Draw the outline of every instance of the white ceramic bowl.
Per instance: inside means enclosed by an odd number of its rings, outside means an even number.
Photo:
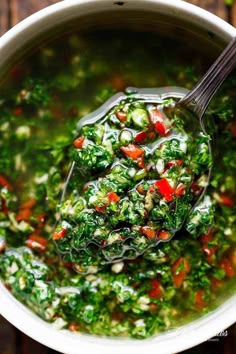
[[[67,0],[47,8],[31,16],[13,28],[0,39],[0,76],[12,64],[17,52],[22,52],[31,47],[37,42],[36,38],[45,32],[50,33],[53,28],[62,23],[66,26],[76,19],[81,19],[85,15],[89,18],[105,17],[114,18],[121,15],[128,18],[131,22],[142,21],[140,14],[151,15],[152,21],[157,20],[164,23],[164,27],[169,24],[173,31],[177,30],[182,35],[189,33],[197,33],[201,37],[222,45],[227,43],[236,33],[234,28],[219,18],[199,8],[179,0],[124,0],[123,4],[108,0]],[[0,313],[11,323],[29,336],[47,346],[64,353],[70,353],[103,354],[118,353],[141,354],[145,352],[149,354],[178,352],[198,344],[218,334],[236,321],[236,295],[232,296],[214,311],[207,315],[175,330],[171,330],[152,338],[141,341],[132,339],[116,338],[104,338],[81,334],[77,334],[64,330],[58,331],[42,320],[20,303],[0,283]],[[181,23],[182,29],[178,30]],[[109,15],[112,10],[113,16]]]

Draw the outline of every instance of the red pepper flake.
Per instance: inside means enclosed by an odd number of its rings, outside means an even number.
[[[218,279],[214,277],[211,277],[210,279],[212,287],[214,288],[218,288],[222,286],[223,286],[224,282],[223,281]]]
[[[179,197],[181,196],[185,193],[186,187],[184,184],[180,184],[176,187],[175,191],[175,195]]]
[[[156,108],[149,111],[149,116],[151,123],[156,124],[158,122],[163,122],[165,118],[164,114],[159,110]]]
[[[12,185],[10,183],[6,178],[1,175],[0,176],[0,186],[6,187],[9,191],[12,191],[13,189]]]
[[[76,148],[81,149],[83,145],[85,138],[86,137],[81,136],[83,137],[78,137],[73,143],[73,144]]]
[[[191,187],[191,192],[195,195],[197,196],[198,195],[202,192],[203,188],[199,186],[196,182],[192,182]]]
[[[145,193],[144,188],[143,190],[143,185],[141,184],[137,186],[137,190],[139,193],[144,195]]]
[[[6,200],[5,198],[1,197],[1,210],[5,216],[6,215],[8,214],[8,210]]]
[[[24,220],[24,221],[28,221],[32,213],[32,210],[28,208],[29,209],[23,208],[25,209],[20,209],[17,215],[16,216],[16,221],[19,221],[17,222]]]
[[[202,248],[204,252],[206,255],[206,256],[210,257],[217,251],[218,247],[219,246],[216,246],[210,247],[205,244],[204,244]]]
[[[157,279],[153,279],[150,283],[151,289],[148,294],[150,298],[155,299],[161,299],[162,297],[162,290],[160,285]]]
[[[229,196],[225,194],[221,194],[220,197],[220,204],[221,204],[228,207],[233,207],[235,203],[234,202]]]
[[[178,166],[176,165],[181,165],[183,162],[184,161],[180,159],[178,160],[172,160],[167,163],[167,166],[169,167]]]
[[[158,237],[159,238],[163,240],[166,240],[170,238],[171,236],[170,232],[169,232],[165,230],[161,230],[160,232],[159,230]]]
[[[204,297],[205,293],[203,289],[200,289],[196,291],[195,298],[195,305],[200,308],[204,307],[205,305],[206,307],[206,301],[205,303]]]
[[[157,188],[162,197],[167,201],[171,201],[173,200],[173,196],[174,190],[167,180],[168,179],[164,179],[166,178],[159,180],[155,182],[155,185]]]
[[[156,137],[156,135],[154,131],[151,131],[147,133],[147,139],[152,140]]]
[[[210,232],[206,233],[208,234],[202,235],[200,237],[200,242],[203,243],[207,243],[211,241],[212,239],[212,233]]]
[[[106,208],[107,204],[106,206],[101,206],[103,207],[97,206],[95,206],[95,209],[97,212],[105,214],[106,212]]]
[[[134,144],[130,144],[126,146],[124,146],[120,148],[123,153],[127,156],[134,160],[136,160],[140,157],[144,155],[144,150],[140,148]]]
[[[120,199],[120,197],[114,192],[109,192],[107,195],[110,202],[115,202],[115,203],[119,201]]]
[[[145,226],[141,228],[141,233],[148,237],[150,239],[154,239],[156,236],[156,231],[152,228],[148,226]]]
[[[159,135],[163,136],[167,136],[169,134],[169,130],[163,123],[158,121],[158,122],[155,123],[155,130]]]
[[[63,265],[68,268],[70,269],[74,269],[74,263],[70,262],[63,262]]]
[[[152,195],[155,191],[155,189],[154,185],[152,185],[149,187],[149,191]]]
[[[27,240],[26,241],[27,248],[28,247],[32,249],[37,249],[43,252],[44,251],[45,251],[47,244],[47,239],[44,238],[36,234],[31,234]]]
[[[224,269],[225,272],[228,277],[233,277],[235,274],[235,272],[228,258],[224,258],[219,264],[219,267],[223,269]]]
[[[142,157],[138,158],[137,163],[138,167],[142,169],[145,168],[145,161],[144,156],[140,156]]]
[[[36,203],[36,200],[32,199],[33,200],[29,200],[25,202],[22,204],[21,203],[20,209],[30,209],[34,207]]]
[[[189,263],[186,257],[181,257],[172,265],[173,281],[177,288],[181,287],[185,278],[187,273],[189,272],[191,268]]]
[[[44,214],[39,214],[37,218],[39,223],[38,226],[38,228],[42,228],[44,224],[46,219],[46,215]]]
[[[80,328],[80,326],[76,324],[72,323],[70,325],[69,323],[68,329],[73,332],[78,332]]]
[[[106,240],[103,239],[100,241],[100,244],[103,248],[106,244]]]
[[[155,312],[158,308],[158,305],[154,303],[150,303],[149,308],[149,309],[151,312]]]
[[[140,131],[142,132],[137,133],[135,137],[135,141],[138,143],[142,143],[146,140],[147,136],[147,133],[144,131]]]
[[[32,213],[32,208],[35,206],[36,202],[36,201],[32,199],[25,202],[20,206],[20,209],[17,215],[16,216],[16,221],[19,221],[17,222],[24,220],[24,221],[28,221]]]
[[[67,232],[67,231],[66,229],[62,229],[59,231],[55,231],[53,235],[53,240],[58,240],[66,236]]]
[[[121,111],[117,111],[116,114],[117,118],[122,122],[126,122],[127,118],[127,114],[125,112]]]

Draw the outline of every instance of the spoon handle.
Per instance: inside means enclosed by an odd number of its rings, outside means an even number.
[[[202,78],[194,88],[179,102],[183,105],[193,111],[200,119],[205,111],[210,101],[215,93],[221,85],[225,79],[236,65],[236,36],[228,45],[218,58]]]

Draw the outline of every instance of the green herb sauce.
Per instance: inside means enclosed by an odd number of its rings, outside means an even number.
[[[207,60],[199,56],[189,47],[169,38],[162,38],[156,33],[97,32],[88,34],[72,35],[41,48],[32,56],[12,70],[0,93],[0,277],[15,297],[56,327],[99,335],[145,338],[178,326],[212,310],[235,290],[236,256],[236,210],[235,205],[236,183],[236,126],[235,122],[236,100],[236,81],[233,73],[208,109],[208,119],[213,118],[215,123],[206,130],[215,140],[212,175],[206,198],[192,210],[182,230],[169,242],[150,248],[136,259],[107,264],[99,253],[95,258],[93,248],[79,251],[84,242],[95,238],[112,246],[109,252],[113,252],[119,236],[123,242],[132,232],[134,236],[128,243],[137,242],[139,248],[160,236],[164,237],[181,222],[183,214],[205,186],[206,180],[200,177],[212,163],[207,147],[208,137],[201,135],[197,141],[184,141],[185,133],[180,121],[166,122],[171,134],[153,151],[149,148],[162,138],[163,128],[159,124],[150,135],[150,112],[161,107],[151,107],[140,102],[125,102],[103,121],[83,128],[79,133],[76,129],[79,119],[99,106],[114,94],[128,86],[155,87],[174,85],[192,88],[208,65]],[[57,208],[72,159],[76,159],[76,171],[63,204]],[[172,135],[176,129],[182,136],[181,141]],[[141,155],[134,159],[130,156],[130,150]],[[73,226],[64,231],[63,221]],[[62,218],[54,230],[58,215]],[[64,258],[58,254],[57,247],[64,254]],[[179,195],[175,195],[179,185]],[[164,226],[159,222],[164,219]]]

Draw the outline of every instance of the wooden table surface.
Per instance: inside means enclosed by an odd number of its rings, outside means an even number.
[[[57,352],[46,347],[31,339],[16,329],[9,323],[0,316],[0,354],[56,354]],[[58,0],[0,0],[0,35],[29,15],[45,7],[53,4],[59,2]],[[183,353],[188,354],[236,354],[236,324],[227,329],[227,336],[216,337],[211,340],[206,342]],[[189,2],[204,8],[236,26],[236,0],[190,0]],[[67,2],[71,0],[63,0]],[[231,5],[225,5],[230,3]]]

